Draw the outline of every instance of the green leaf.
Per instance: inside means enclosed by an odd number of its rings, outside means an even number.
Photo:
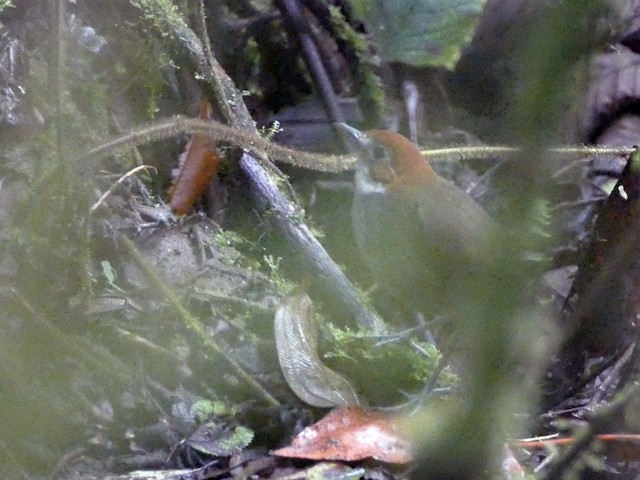
[[[386,61],[395,61],[417,66],[432,66],[453,69],[459,58],[462,48],[470,41],[486,0],[351,0],[355,12],[363,20],[378,46],[382,59]]]
[[[107,280],[110,285],[114,285],[116,275],[115,271],[109,261],[104,260],[100,262],[100,263],[103,273]]]

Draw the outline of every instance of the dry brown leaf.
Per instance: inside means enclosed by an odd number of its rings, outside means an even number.
[[[397,417],[375,412],[368,412],[359,407],[347,406],[334,410],[317,423],[306,428],[294,438],[290,446],[271,452],[273,455],[316,460],[358,461],[369,457],[388,463],[406,463],[412,460],[411,445],[400,430]]]
[[[187,145],[180,166],[179,172],[171,192],[170,208],[177,215],[187,215],[195,203],[206,191],[214,176],[217,172],[221,161],[219,156],[211,147],[211,141],[202,135],[194,135]],[[212,107],[206,99],[202,101],[199,119],[210,120]]]

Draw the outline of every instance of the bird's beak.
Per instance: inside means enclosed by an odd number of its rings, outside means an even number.
[[[367,135],[363,132],[344,123],[334,122],[333,125],[341,136],[352,152],[353,153],[359,152],[366,148],[370,141]]]

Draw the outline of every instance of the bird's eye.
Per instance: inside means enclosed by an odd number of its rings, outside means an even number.
[[[372,159],[375,163],[379,163],[388,164],[390,163],[389,155],[386,149],[382,145],[376,144],[372,146],[370,154]]]

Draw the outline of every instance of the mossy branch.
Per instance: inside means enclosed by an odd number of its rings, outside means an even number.
[[[345,155],[325,155],[295,150],[276,144],[254,134],[213,121],[207,121],[179,116],[175,116],[139,128],[132,132],[112,139],[76,157],[74,163],[82,162],[94,157],[102,157],[124,149],[131,149],[141,144],[187,134],[197,134],[205,136],[214,143],[224,142],[257,155],[265,152],[271,160],[321,172],[338,172],[351,170],[355,167],[356,157]],[[521,153],[521,148],[501,145],[495,146],[480,145],[482,146],[457,146],[445,148],[422,150],[422,154],[432,162],[455,161],[469,159],[492,158]],[[595,146],[577,145],[552,148],[544,150],[555,155],[625,155],[635,151],[635,147]]]
[[[434,149],[422,149],[421,152],[425,157],[434,162],[451,161],[474,159],[487,159],[524,153],[522,147],[517,147],[502,145],[474,145],[472,146],[456,146]],[[543,152],[549,153],[554,155],[571,156],[569,157],[595,155],[627,155],[633,153],[636,149],[636,147],[596,145],[592,146],[584,145],[569,145],[544,149]]]
[[[209,138],[213,143],[224,142],[243,149],[257,155],[264,152],[273,160],[296,166],[324,172],[338,172],[353,169],[355,164],[355,158],[348,156],[340,156],[324,155],[294,150],[272,143],[263,138],[239,129],[227,126],[214,121],[206,121],[179,116],[175,116],[165,120],[144,126],[131,133],[117,137],[76,157],[73,163],[85,161],[93,157],[101,157],[122,149],[130,149],[141,144],[168,138],[183,134],[198,134]]]

